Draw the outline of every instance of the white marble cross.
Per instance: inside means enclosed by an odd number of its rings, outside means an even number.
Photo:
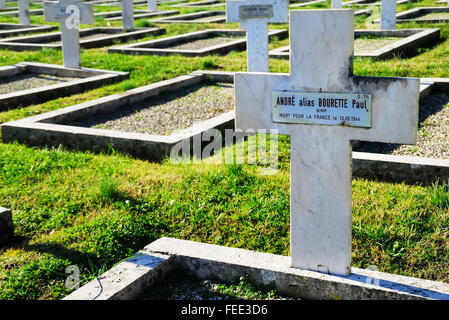
[[[409,78],[353,77],[354,14],[352,9],[333,10],[290,10],[290,74],[252,73],[235,73],[235,100],[236,128],[248,131],[261,129],[272,130],[291,137],[291,201],[290,205],[291,233],[291,264],[294,267],[335,274],[349,274],[351,269],[351,212],[352,208],[351,167],[352,140],[407,144],[416,144],[418,114],[419,79]]]
[[[392,30],[396,29],[396,7],[397,5],[396,0],[382,0],[381,3],[381,19],[380,26],[381,30]]]
[[[268,40],[267,23],[288,23],[288,0],[228,0],[226,3],[226,10],[227,22],[240,22],[240,28],[247,30],[247,62],[248,66],[247,70],[250,72],[269,72]]]
[[[30,14],[29,12],[30,8],[29,4],[29,0],[18,0],[19,18],[19,24],[26,25],[30,25]]]
[[[93,24],[94,20],[92,4],[85,3],[74,0],[59,0],[59,2],[44,2],[44,13],[45,21],[54,22],[60,22],[63,57],[64,65],[65,67],[81,68],[81,63],[79,39],[79,24]]]
[[[150,11],[157,11],[157,5],[156,0],[147,0],[147,4],[149,12]]]
[[[133,0],[122,0],[122,21],[123,29],[126,30],[131,30],[135,29],[134,20],[134,11]]]
[[[5,0],[0,0],[0,9],[2,9],[6,8],[6,5]]]
[[[342,4],[343,4],[342,0],[331,0],[331,8],[334,9],[338,9],[342,8]]]

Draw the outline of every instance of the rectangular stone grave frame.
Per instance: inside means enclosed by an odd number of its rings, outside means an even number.
[[[212,11],[204,11],[178,15],[165,18],[153,19],[148,21],[155,23],[167,24],[174,23],[222,23],[226,22],[225,11],[214,10]],[[211,18],[200,21],[195,21],[194,19],[204,18],[209,17]]]
[[[85,49],[102,47],[116,45],[116,41],[126,42],[127,41],[138,39],[152,35],[153,36],[161,35],[165,33],[165,29],[161,28],[139,28],[132,31],[124,32],[122,28],[116,27],[93,27],[95,28],[80,29],[80,36],[86,36],[97,33],[102,33],[101,38],[93,39],[80,40],[80,47]],[[17,37],[9,39],[0,40],[0,49],[5,49],[17,51],[30,50],[52,49],[61,50],[62,48],[62,44],[48,44],[48,42],[59,41],[62,33],[58,32],[44,34],[31,36]],[[108,36],[104,36],[104,34],[111,34]]]
[[[37,33],[50,31],[54,31],[58,29],[57,26],[37,25],[24,25],[8,23],[0,23],[0,39],[8,37],[11,37],[33,33]]]
[[[351,1],[343,2],[343,6],[352,6],[354,5],[363,7],[368,6],[379,6],[381,5],[381,1],[371,0],[355,0]],[[396,1],[396,5],[408,3],[411,1],[409,0],[400,0]]]
[[[379,37],[389,37],[393,36],[402,37],[406,37],[406,38],[399,40],[380,49],[364,53],[359,53],[355,52],[354,57],[366,57],[376,59],[388,59],[393,58],[398,55],[407,56],[415,52],[416,48],[430,46],[437,43],[440,39],[440,29],[397,29],[395,30],[355,30],[355,37],[363,35],[369,35]],[[274,58],[289,59],[289,46],[285,46],[283,47],[277,48],[270,51],[270,58]]]
[[[201,1],[189,2],[171,5],[168,7],[177,7],[192,8],[215,7],[223,7],[226,5],[224,0],[203,0]]]
[[[134,89],[118,94],[71,106],[28,118],[6,123],[1,126],[2,138],[5,143],[16,141],[32,146],[57,146],[62,145],[70,149],[87,150],[94,152],[109,151],[111,146],[117,151],[139,158],[154,161],[160,161],[170,154],[172,147],[181,142],[192,142],[195,137],[201,138],[201,134],[210,129],[216,129],[221,131],[234,128],[234,112],[230,111],[167,136],[124,132],[72,126],[60,124],[67,121],[71,121],[91,115],[110,111],[133,102],[138,102],[163,93],[173,92],[185,87],[201,83],[225,82],[234,83],[234,72],[219,72],[199,71],[191,74]]]
[[[224,29],[209,29],[200,31],[174,36],[153,40],[122,46],[107,49],[109,53],[116,53],[142,55],[154,54],[159,55],[173,55],[178,54],[191,57],[202,56],[214,54],[226,54],[232,51],[242,51],[246,49],[246,30]],[[202,39],[215,34],[221,34],[237,36],[241,36],[244,38],[237,40],[201,49],[195,50],[164,49],[164,46],[183,43],[200,39]],[[280,38],[286,37],[288,34],[288,30],[269,30],[268,35],[269,38],[276,36]]]
[[[281,295],[298,297],[302,299],[325,300],[449,300],[449,284],[358,268],[351,268],[351,276],[339,276],[298,269],[290,268],[288,256],[284,256],[172,238],[162,237],[148,245],[132,257],[123,261],[77,290],[67,296],[62,300],[132,300],[138,298],[143,292],[175,271],[185,271],[193,273],[201,280],[218,279],[223,282],[232,283],[241,276],[247,275],[249,280],[257,286],[272,286]]]
[[[160,17],[174,15],[179,13],[179,10],[168,10],[158,11],[138,10],[134,10],[134,19],[147,18]],[[95,12],[94,17],[104,17],[106,21],[113,21],[122,20],[122,11],[112,11],[110,12],[104,12],[96,13]]]
[[[0,111],[15,108],[20,106],[24,107],[33,104],[42,103],[54,99],[82,92],[86,90],[92,89],[124,80],[129,78],[129,74],[125,72],[120,72],[85,68],[81,69],[74,68],[70,68],[58,65],[28,62],[22,62],[15,65],[0,67],[0,79],[29,73],[54,75],[64,77],[76,77],[81,79],[25,90],[19,91],[12,93],[0,95]]]
[[[329,0],[315,0],[309,1],[311,0],[307,0],[303,1],[294,1],[293,5],[292,3],[289,4],[289,8],[298,8],[305,7],[311,5],[326,2]],[[292,0],[291,2],[293,2]],[[299,3],[296,3],[297,2]]]
[[[115,7],[119,7],[121,6],[121,2],[119,2],[112,0],[108,0],[107,2],[105,1],[97,1],[89,2],[94,4],[94,6],[106,6]],[[135,1],[133,2],[133,6],[142,6],[146,4],[147,2],[146,0],[143,0],[139,1]]]
[[[396,24],[413,22],[420,23],[444,23],[449,21],[449,18],[431,19],[418,20],[414,19],[424,14],[435,12],[449,12],[449,7],[422,7],[418,8],[415,8],[401,12],[396,14]],[[372,22],[375,23],[380,23],[380,19],[377,19]]]
[[[12,9],[15,11],[10,11],[0,12],[0,17],[6,16],[19,17],[19,12],[20,11]],[[31,9],[33,10],[29,10],[29,14],[32,15],[43,15],[43,9]]]

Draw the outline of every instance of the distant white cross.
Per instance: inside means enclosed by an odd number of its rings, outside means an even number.
[[[149,12],[150,11],[157,11],[157,5],[156,0],[147,0],[147,4]]]
[[[334,9],[341,9],[342,7],[342,0],[331,0],[331,8]]]
[[[2,9],[6,8],[6,5],[5,0],[0,0],[0,9]]]
[[[419,79],[409,78],[353,77],[354,23],[353,9],[341,10],[302,10],[290,11],[290,74],[250,73],[235,73],[235,100],[236,128],[244,130],[275,129],[281,134],[291,136],[291,200],[290,204],[291,234],[291,263],[293,267],[335,274],[349,274],[351,266],[351,221],[352,199],[351,180],[352,172],[351,141],[355,140],[390,143],[411,144],[416,143],[418,116]]]
[[[392,30],[396,29],[396,7],[397,5],[396,0],[382,0],[381,3],[381,20],[380,24],[381,30]]]
[[[81,64],[79,38],[79,24],[93,24],[94,20],[92,4],[85,3],[72,0],[61,0],[58,2],[44,2],[44,16],[46,21],[53,22],[59,22],[61,30],[62,49],[63,53],[64,66],[76,68],[81,68]]]
[[[227,22],[240,22],[240,28],[247,30],[247,62],[248,66],[247,70],[250,72],[269,72],[268,37],[267,23],[288,23],[288,0],[228,0],[226,3],[226,10]]]
[[[135,29],[134,20],[134,9],[133,0],[122,0],[122,21],[123,29],[126,30],[131,30]]]
[[[30,14],[29,12],[30,8],[29,4],[29,0],[18,0],[19,18],[19,24],[26,25],[30,25]]]

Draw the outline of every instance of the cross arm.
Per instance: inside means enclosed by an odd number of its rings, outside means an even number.
[[[352,77],[347,89],[348,91],[372,94],[372,127],[369,129],[362,129],[354,128],[354,133],[350,135],[353,140],[358,140],[389,143],[410,144],[415,144],[418,125],[419,97],[419,88],[420,82],[418,78]]]
[[[348,127],[343,125],[330,127],[335,133],[342,132],[351,140],[358,140],[389,143],[415,144],[418,123],[419,91],[419,79],[414,78],[354,77],[350,77],[340,86],[344,89],[339,92],[372,94],[371,128],[364,128]],[[236,117],[236,128],[244,130],[249,129],[277,129],[280,134],[290,135],[299,124],[292,124],[273,122],[272,117],[272,92],[276,90],[326,92],[325,88],[308,88],[295,85],[291,77],[287,74],[261,73],[236,73],[235,77]],[[323,127],[325,125],[313,125]]]
[[[236,128],[244,130],[251,129],[278,129],[280,134],[288,134],[286,124],[272,122],[271,109],[271,94],[272,90],[282,88],[279,84],[288,80],[288,74],[262,73],[252,73],[235,73],[235,101],[236,123]]]
[[[54,2],[44,2],[43,4],[45,21],[52,22],[61,22],[66,20],[72,13],[65,10],[70,6],[76,6],[79,10],[79,15],[80,23],[85,24],[94,24],[93,6],[91,3],[79,2],[75,0],[64,0],[66,1]]]

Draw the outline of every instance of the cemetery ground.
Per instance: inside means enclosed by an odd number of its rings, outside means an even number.
[[[103,154],[71,151],[60,148],[32,148],[17,144],[0,144],[0,205],[12,209],[15,237],[11,243],[0,249],[0,299],[60,299],[67,295],[65,267],[76,264],[81,270],[82,285],[158,238],[164,236],[284,255],[289,255],[289,138],[279,137],[279,169],[275,175],[259,175],[257,165],[221,165],[208,163],[179,165],[166,161],[154,163],[119,154],[112,149]],[[381,271],[449,283],[449,186],[445,180],[429,186],[353,179],[352,266],[364,268],[375,265]],[[129,80],[36,105],[0,112],[0,124],[84,102],[201,70],[246,71],[246,52],[233,52],[224,56],[187,57],[177,56],[133,56],[107,53],[107,48],[82,49],[82,67],[129,72]],[[405,23],[398,28],[441,28],[441,42],[433,46],[419,49],[415,56],[377,61],[366,58],[354,58],[354,74],[366,76],[449,77],[449,26],[445,24],[423,24]],[[62,64],[62,53],[56,50],[28,51],[19,52],[0,50],[0,66],[26,61]],[[237,24],[157,24],[167,30],[165,35],[140,39],[142,41],[212,28],[237,28]],[[270,72],[289,72],[288,60],[270,58]],[[432,6],[434,1],[424,0],[412,4],[398,5],[399,12],[420,6]],[[120,21],[107,22],[103,19],[96,19],[96,26],[120,26]],[[367,28],[364,17],[357,17],[356,29]],[[1,17],[0,23],[17,23],[17,18]],[[31,16],[31,24],[43,24],[43,17]],[[272,49],[286,44],[276,40],[269,43]],[[136,26],[154,26],[143,20],[138,20]],[[180,8],[181,13],[195,12],[199,9]],[[426,126],[418,130],[418,135],[425,135]],[[261,298],[271,298],[270,293]]]

